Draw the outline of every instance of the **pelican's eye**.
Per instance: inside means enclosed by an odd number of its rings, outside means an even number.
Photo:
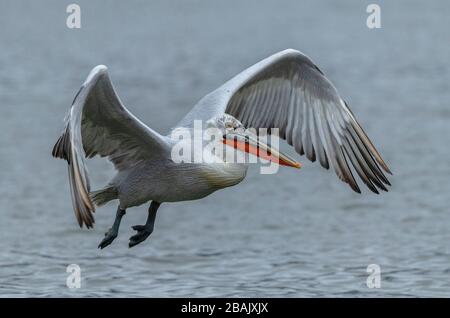
[[[233,129],[234,127],[233,123],[232,122],[229,122],[225,123],[225,128],[228,129]]]

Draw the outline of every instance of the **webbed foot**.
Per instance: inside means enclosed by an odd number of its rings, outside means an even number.
[[[117,236],[119,234],[112,228],[111,228],[105,233],[105,237],[104,238],[99,245],[98,248],[102,249],[106,247],[112,243]]]
[[[134,225],[136,226],[132,226],[132,229],[137,231],[137,234],[136,234],[131,237],[130,236],[129,246],[130,248],[142,242],[148,238],[153,231],[153,226],[141,225]]]

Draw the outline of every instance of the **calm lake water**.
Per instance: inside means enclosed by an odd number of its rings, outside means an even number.
[[[450,215],[449,211],[450,141],[450,3],[446,1],[376,1],[381,7],[382,29],[369,30],[366,26],[368,1],[199,1],[76,1],[81,6],[82,29],[72,31],[66,27],[66,1],[11,1],[0,2],[0,98],[2,106],[0,144],[0,296],[12,297],[153,296],[324,297],[450,296]],[[390,192],[377,196],[365,190],[362,195],[354,194],[330,172],[302,158],[303,170],[281,169],[277,175],[260,175],[256,166],[250,169],[247,179],[238,186],[220,191],[200,201],[161,205],[154,230],[149,240],[133,249],[127,248],[132,226],[145,222],[147,206],[130,209],[123,220],[120,235],[112,245],[103,251],[96,248],[114,218],[116,203],[97,209],[94,230],[79,229],[72,211],[65,163],[50,156],[51,149],[62,128],[62,120],[77,90],[93,66],[105,63],[123,101],[135,115],[157,131],[164,132],[178,121],[201,97],[250,65],[278,51],[289,47],[301,50],[312,58],[336,85],[394,172]],[[113,173],[113,167],[101,160],[94,160],[90,166],[94,189],[104,185]],[[81,267],[82,285],[80,289],[66,288],[66,266],[73,263]],[[378,264],[381,268],[381,289],[369,289],[366,285],[368,264]]]

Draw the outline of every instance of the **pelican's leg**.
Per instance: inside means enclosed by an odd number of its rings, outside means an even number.
[[[116,213],[116,217],[113,226],[105,233],[105,237],[104,238],[101,242],[98,247],[102,249],[111,244],[116,237],[117,237],[122,217],[125,215],[126,211],[119,208],[121,207],[119,206]]]
[[[148,211],[148,215],[147,220],[145,225],[138,225],[132,226],[132,229],[136,230],[138,233],[131,237],[129,242],[129,246],[130,248],[140,243],[146,239],[153,231],[156,214],[158,209],[160,205],[160,203],[155,201],[152,201]]]

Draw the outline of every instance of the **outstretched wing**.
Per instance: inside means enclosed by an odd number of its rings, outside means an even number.
[[[84,223],[88,228],[93,226],[94,219],[92,214],[95,208],[89,196],[90,187],[85,158],[90,158],[96,155],[105,156],[112,162],[117,170],[123,170],[133,166],[143,160],[156,159],[163,156],[167,148],[163,137],[145,125],[125,108],[116,93],[110,79],[105,66],[100,65],[93,69],[75,97],[69,112],[66,117],[64,130],[53,149],[53,156],[67,160],[72,201],[76,217],[81,227]]]
[[[391,173],[388,167],[358,122],[346,103],[339,95],[336,89],[319,68],[306,56],[299,51],[288,49],[275,54],[250,67],[227,82],[215,91],[204,97],[180,123],[180,125],[187,125],[195,119],[207,119],[224,112],[229,114],[240,120],[246,128],[278,128],[281,138],[285,139],[301,155],[305,154],[310,161],[318,160],[325,169],[332,167],[340,179],[349,184],[354,191],[361,192],[351,170],[350,164],[370,190],[378,194],[377,188],[387,191],[386,185],[391,185],[382,170]]]

